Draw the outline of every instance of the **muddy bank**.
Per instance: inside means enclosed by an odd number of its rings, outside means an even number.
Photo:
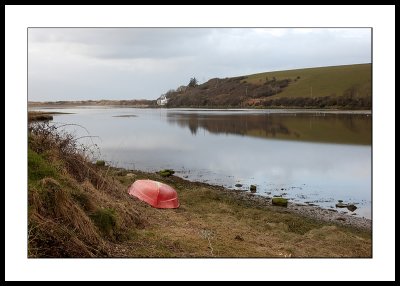
[[[253,202],[256,204],[276,209],[278,211],[289,212],[325,222],[329,222],[341,225],[353,227],[361,229],[370,230],[372,229],[372,220],[361,217],[358,217],[342,213],[338,211],[330,209],[324,209],[320,207],[316,206],[312,206],[291,202],[289,200],[287,208],[277,206],[273,206],[271,202],[271,198],[259,196],[247,193],[239,192],[234,195]],[[226,191],[231,192],[231,189]]]
[[[64,114],[71,114],[73,113],[59,112],[52,112],[34,111],[28,111],[28,122],[43,121],[49,121],[53,120],[53,115]]]

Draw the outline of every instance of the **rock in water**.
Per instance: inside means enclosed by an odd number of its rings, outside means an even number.
[[[348,206],[347,204],[340,202],[335,205],[337,209],[338,208],[344,208]]]
[[[288,201],[287,199],[280,197],[276,197],[272,198],[272,204],[275,205],[287,207]]]
[[[159,174],[163,177],[168,177],[174,174],[175,172],[174,170],[170,169],[165,169],[160,171],[159,170]]]
[[[335,205],[337,209],[338,208],[346,208],[350,211],[352,212],[356,210],[358,208],[353,204],[348,204],[344,203],[339,200],[339,202]]]
[[[347,207],[348,210],[352,212],[353,212],[358,208],[353,204],[349,204]]]
[[[256,185],[251,185],[250,187],[250,191],[253,193],[257,192],[256,191]]]

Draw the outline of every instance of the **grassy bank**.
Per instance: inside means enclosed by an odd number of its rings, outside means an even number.
[[[371,231],[352,228],[305,217],[291,212],[286,208],[269,205],[248,199],[240,193],[229,191],[221,187],[187,181],[174,176],[163,177],[156,173],[146,173],[135,170],[128,170],[113,168],[103,164],[95,164],[86,147],[81,147],[71,135],[63,133],[45,123],[40,123],[30,127],[28,137],[28,257],[35,257],[371,257]],[[127,189],[136,179],[153,179],[169,184],[177,190],[181,206],[177,209],[156,209],[128,195]]]

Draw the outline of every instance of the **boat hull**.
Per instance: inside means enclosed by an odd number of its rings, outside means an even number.
[[[180,206],[176,190],[169,186],[163,183],[151,180],[137,180],[129,187],[128,192],[129,194],[136,197],[141,200],[156,208],[177,208]]]

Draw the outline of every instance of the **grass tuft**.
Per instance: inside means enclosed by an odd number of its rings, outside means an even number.
[[[104,209],[100,209],[96,211],[90,216],[91,218],[94,222],[97,227],[104,233],[109,236],[112,236],[115,229],[117,220],[115,210],[106,208]]]

